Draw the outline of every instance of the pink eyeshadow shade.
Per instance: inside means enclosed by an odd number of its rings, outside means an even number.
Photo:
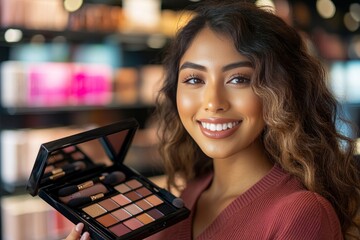
[[[131,231],[131,230],[122,224],[120,224],[122,223],[118,224],[108,229],[112,232],[119,237],[126,234],[127,233]]]
[[[123,223],[123,224],[132,230],[134,230],[138,228],[143,226],[144,224],[137,219],[136,218],[132,218],[124,222]]]
[[[128,180],[130,181],[126,182],[126,186],[127,184],[130,188],[135,189],[141,187],[142,185],[140,182],[135,179],[131,179],[133,180]]]
[[[119,184],[121,185],[118,185],[114,187],[117,191],[121,193],[125,193],[131,190],[132,189],[128,186],[124,184]]]
[[[121,206],[123,206],[131,202],[132,201],[128,199],[128,198],[121,194],[119,194],[117,195],[112,197],[112,201],[113,200],[118,204]]]
[[[110,214],[106,214],[106,215],[100,217],[96,219],[97,221],[103,225],[103,226],[108,227],[115,224],[119,222],[119,220],[115,218],[115,217]]]
[[[122,221],[132,216],[131,215],[131,214],[125,210],[124,209],[120,209],[118,210],[117,210],[111,213],[114,216],[118,219]]]
[[[63,148],[63,151],[67,153],[68,153],[72,152],[76,150],[75,146],[68,146],[70,147]]]

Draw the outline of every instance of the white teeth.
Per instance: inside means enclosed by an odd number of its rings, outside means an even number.
[[[207,129],[211,131],[222,131],[233,128],[234,127],[239,124],[239,121],[235,121],[237,122],[232,122],[220,124],[216,124],[210,123],[201,122],[203,128]]]

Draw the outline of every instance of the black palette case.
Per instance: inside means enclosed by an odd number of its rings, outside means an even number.
[[[90,232],[92,239],[142,239],[151,235],[188,217],[190,212],[184,205],[182,200],[164,189],[159,187],[148,179],[124,164],[124,160],[138,126],[137,120],[127,119],[122,121],[42,144],[34,164],[27,186],[28,192],[33,196],[38,195],[63,215],[75,224],[82,221],[85,225],[85,230]]]

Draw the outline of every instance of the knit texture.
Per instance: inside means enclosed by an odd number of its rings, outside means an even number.
[[[243,194],[230,203],[217,217],[196,239],[199,240],[230,240],[275,239],[298,240],[336,240],[343,239],[341,232],[341,228],[336,214],[331,204],[323,197],[315,193],[306,190],[296,178],[283,171],[279,166],[275,165],[268,174]],[[201,194],[210,184],[213,176],[211,174],[192,182],[190,182],[182,194],[185,204],[191,211],[191,215],[185,220],[155,235],[147,239],[156,240],[154,239],[188,240],[192,239],[192,218],[193,220],[197,200]]]

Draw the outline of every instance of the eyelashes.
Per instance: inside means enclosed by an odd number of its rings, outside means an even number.
[[[201,83],[202,81],[198,75],[194,74],[191,74],[189,75],[182,80],[182,83],[192,84]]]
[[[227,83],[236,84],[249,84],[251,81],[251,77],[249,76],[247,76],[243,74],[236,74],[231,76],[229,81],[227,81]]]

